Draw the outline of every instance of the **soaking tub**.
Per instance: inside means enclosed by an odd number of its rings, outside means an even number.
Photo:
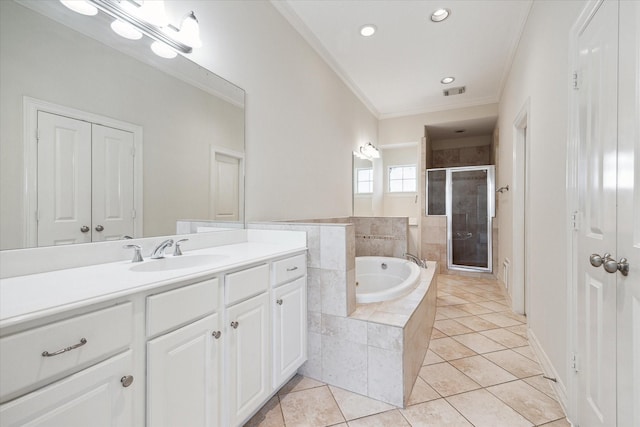
[[[370,303],[384,301],[402,296],[410,292],[419,283],[420,273],[420,268],[414,263],[401,258],[369,256],[356,257],[356,303]]]

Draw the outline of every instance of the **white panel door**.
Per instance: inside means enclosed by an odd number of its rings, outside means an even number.
[[[304,277],[275,289],[273,296],[275,300],[274,307],[274,375],[273,384],[274,388],[280,387],[286,379],[293,375],[307,358],[307,345],[306,334],[307,330],[306,289],[306,278]]]
[[[212,217],[216,220],[235,221],[239,220],[240,195],[240,159],[217,152],[213,152],[210,190],[210,194]]]
[[[617,222],[618,234],[617,251],[614,255],[617,262],[622,258],[628,258],[629,271],[627,276],[616,272],[618,297],[618,345],[617,349],[618,383],[618,426],[640,426],[640,25],[640,1],[621,1],[620,6],[619,39],[620,47],[618,107],[618,213]]]
[[[604,257],[605,253],[616,254],[616,169],[617,137],[617,26],[618,11],[617,2],[603,2],[595,14],[582,30],[578,39],[580,56],[578,74],[579,124],[578,184],[579,210],[582,220],[577,239],[577,321],[578,381],[577,412],[579,425],[593,427],[608,427],[616,425],[616,275],[607,273],[602,266],[596,267],[591,265],[590,257],[593,253]]]
[[[148,425],[156,427],[178,427],[182,426],[205,427],[220,425],[220,395],[219,391],[223,384],[220,378],[220,351],[221,339],[217,333],[219,329],[219,315],[214,314],[151,341],[147,345],[147,387]]]
[[[245,420],[261,404],[271,391],[270,382],[270,370],[271,364],[270,349],[269,298],[267,292],[227,308],[228,318],[226,331],[228,342],[229,402],[229,426],[236,426]]]
[[[134,237],[134,142],[133,133],[103,126],[92,124],[92,241],[118,240],[126,236]]]
[[[133,373],[133,353],[129,350],[108,360],[79,372],[57,382],[0,406],[0,424],[4,427],[24,426],[37,427],[54,426],[75,427],[93,427],[134,426],[133,395],[140,379],[134,377],[132,385],[124,387],[120,379]]]
[[[38,111],[38,246],[44,246],[91,242],[91,124],[86,122],[40,111]]]

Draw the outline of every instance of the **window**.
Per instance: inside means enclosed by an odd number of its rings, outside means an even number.
[[[373,192],[373,168],[356,168],[356,194],[368,194]]]
[[[415,164],[410,166],[390,166],[388,170],[389,184],[389,192],[415,192],[417,187],[416,172],[416,168]]]

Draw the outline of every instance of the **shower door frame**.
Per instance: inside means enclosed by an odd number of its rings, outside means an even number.
[[[484,165],[482,166],[473,166],[442,168],[446,171],[446,194],[445,198],[447,223],[447,268],[450,270],[455,270],[473,272],[493,272],[493,247],[492,222],[495,215],[495,167],[492,165]],[[453,264],[453,233],[452,220],[453,216],[452,207],[453,185],[452,174],[455,172],[463,172],[466,171],[486,171],[487,179],[487,267],[479,267]]]

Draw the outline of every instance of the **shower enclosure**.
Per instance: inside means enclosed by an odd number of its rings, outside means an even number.
[[[427,215],[447,215],[447,261],[449,269],[473,271],[492,272],[492,220],[495,214],[494,166],[470,166],[427,170]]]

